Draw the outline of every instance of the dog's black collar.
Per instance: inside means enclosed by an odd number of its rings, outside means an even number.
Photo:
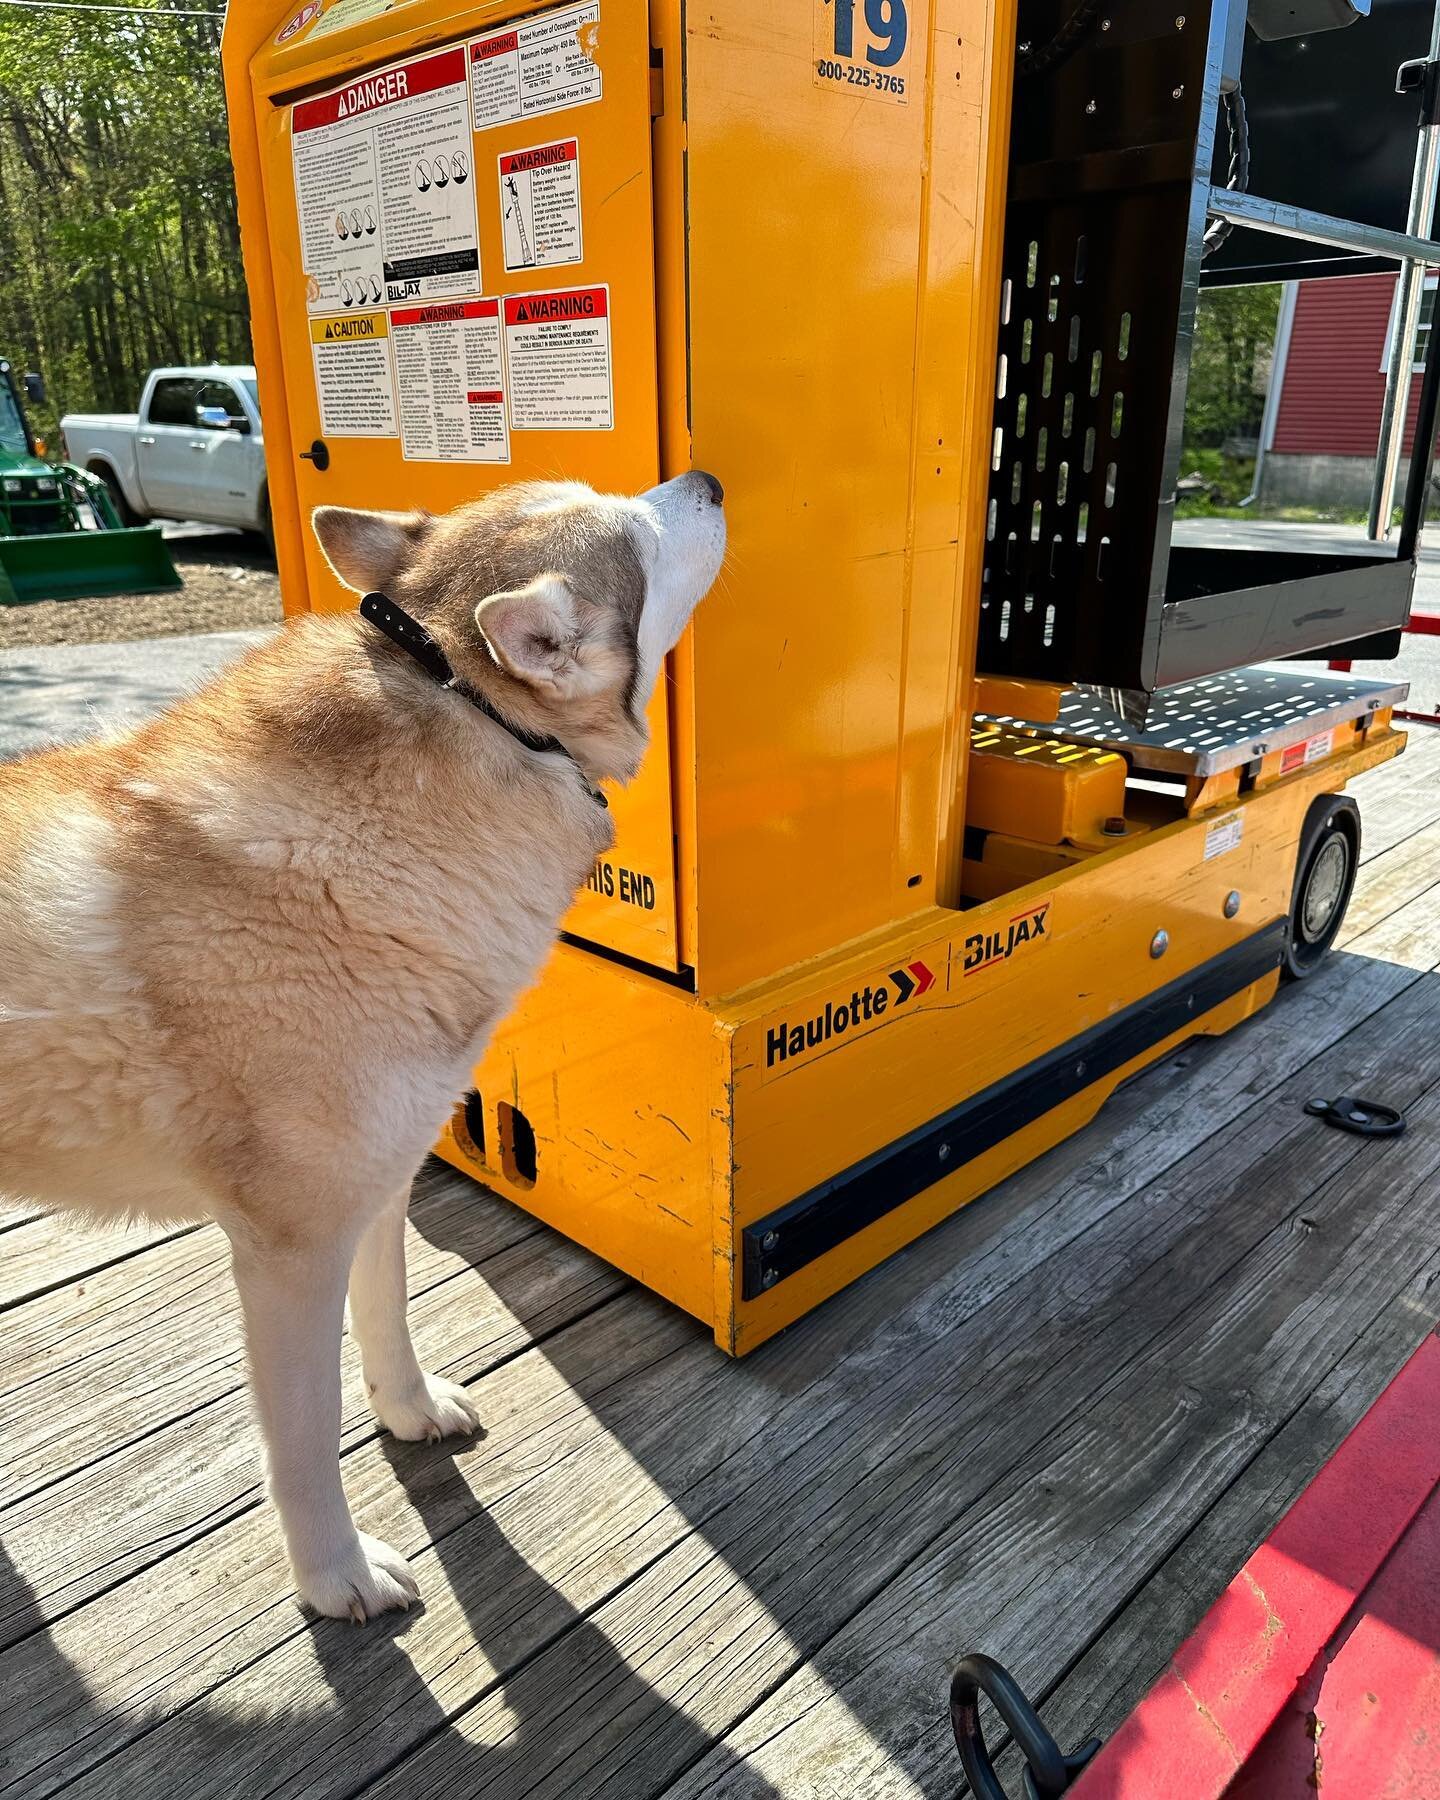
[[[459,679],[439,643],[423,625],[381,592],[366,593],[359,605],[359,613],[413,659],[439,686],[458,694],[527,749],[536,753],[560,753],[573,762],[591,799],[602,807],[609,806],[604,793],[592,785],[569,749],[556,737],[534,733],[504,716],[483,694]]]

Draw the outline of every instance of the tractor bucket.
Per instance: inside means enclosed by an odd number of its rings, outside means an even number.
[[[105,530],[89,530],[0,537],[0,605],[171,590],[183,585],[159,529],[151,526]]]

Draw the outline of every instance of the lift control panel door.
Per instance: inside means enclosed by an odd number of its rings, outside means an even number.
[[[251,61],[264,213],[262,244],[246,241],[257,311],[257,352],[274,343],[285,391],[265,395],[273,503],[285,575],[302,574],[304,593],[286,592],[288,609],[340,610],[357,602],[332,574],[307,523],[318,504],[446,511],[495,486],[525,479],[580,478],[608,491],[639,492],[659,481],[649,54],[645,7],[583,0],[548,6],[464,5],[417,30],[414,12],[338,1],[324,10],[306,6]],[[635,785],[613,797],[618,840],[565,921],[572,934],[667,970],[678,966],[668,703],[663,682],[651,710],[652,750]]]

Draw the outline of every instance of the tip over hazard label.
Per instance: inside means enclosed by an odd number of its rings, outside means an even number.
[[[501,154],[498,159],[505,268],[510,271],[580,262],[583,258],[578,142],[574,137]]]

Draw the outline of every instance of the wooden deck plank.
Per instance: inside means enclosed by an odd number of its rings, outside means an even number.
[[[901,1259],[797,1330],[794,1343],[725,1371],[708,1396],[684,1391],[685,1352],[667,1370],[666,1392],[688,1405],[655,1413],[652,1395],[618,1396],[593,1455],[527,1500],[528,1519],[491,1500],[483,1449],[467,1460],[474,1500],[491,1510],[443,1536],[416,1564],[428,1588],[427,1611],[404,1631],[404,1669],[379,1637],[325,1656],[333,1631],[299,1634],[210,1699],[161,1725],[106,1767],[125,1786],[143,1791],[169,1768],[189,1766],[226,1717],[263,1713],[266,1695],[314,1691],[317,1654],[332,1682],[388,1697],[381,1718],[303,1715],[268,1724],[252,1749],[272,1793],[338,1794],[384,1769],[416,1736],[439,1735],[376,1792],[486,1792],[527,1794],[632,1793],[598,1784],[606,1770],[551,1761],[580,1736],[593,1758],[615,1753],[621,1719],[644,1739],[647,1772],[682,1769],[698,1745],[691,1709],[704,1703],[704,1727],[721,1730],[739,1691],[754,1697],[855,1609],[855,1541],[812,1546],[828,1508],[852,1508],[881,1463],[895,1468],[910,1511],[876,1526],[881,1563],[897,1571],[945,1525],[954,1495],[914,1485],[919,1474],[953,1462],[988,1486],[1161,1330],[1173,1330],[1176,1304],[1138,1306],[1121,1279],[1165,1283],[1169,1252],[1183,1243],[1182,1267],[1261,1240],[1281,1198],[1256,1203],[1245,1180],[1259,1138],[1270,1142],[1282,1186],[1297,1114],[1257,1104],[1227,1133],[1229,1165],[1214,1146],[1144,1193],[1145,1236],[1114,1214],[1084,1234],[1062,1276],[1051,1268],[977,1313],[951,1278],[902,1303],[918,1259]],[[516,1612],[516,1593],[565,1594],[573,1621],[546,1651],[548,1607],[536,1633]],[[1440,996],[1411,1021],[1402,1049],[1412,1070],[1440,1058]],[[632,1496],[637,1473],[654,1509],[643,1534],[608,1502],[618,1451]],[[1073,1328],[1061,1371],[1038,1355],[1034,1339],[1049,1315]],[[956,1386],[952,1371],[1006,1359],[979,1394]],[[555,1538],[555,1510],[577,1486],[585,1506]],[[1218,1230],[1211,1202],[1231,1163],[1225,1231]],[[728,1448],[719,1396],[742,1418],[742,1440]],[[1326,1132],[1331,1156],[1346,1164],[1359,1142]],[[679,1695],[650,1668],[652,1655],[682,1683]],[[509,1746],[505,1755],[475,1760],[480,1743]],[[229,1760],[226,1773],[245,1785],[247,1764]],[[611,1600],[603,1596],[618,1574],[632,1577]],[[860,1343],[858,1354],[835,1361],[837,1346]],[[105,1792],[103,1771],[78,1793]],[[319,1756],[315,1739],[344,1732]],[[1098,1327],[1095,1300],[1111,1293]]]
[[[1360,806],[1362,817],[1362,857],[1363,861],[1390,849],[1436,819],[1440,785],[1440,727],[1408,726],[1408,744],[1400,756],[1359,778],[1350,789]]]
[[[86,1596],[188,1541],[253,1504],[259,1493],[253,1433],[239,1375],[237,1330],[228,1315],[219,1326],[228,1335],[224,1367],[234,1378],[217,1393],[204,1357],[177,1345],[180,1361],[192,1356],[200,1379],[175,1389],[173,1430],[161,1424],[136,1443],[119,1436],[103,1438],[92,1447],[96,1460],[52,1491],[52,1482],[2,1515],[12,1557],[24,1578],[13,1606],[0,1581],[0,1643],[7,1642],[34,1599],[51,1611],[70,1608]],[[1351,975],[1336,969],[1288,998],[1284,1014],[1271,1011],[1225,1042],[1198,1042],[1146,1079],[1147,1122],[1142,1137],[1131,1137],[1131,1171],[1157,1167],[1202,1140],[1211,1128],[1206,1109],[1278,1081],[1297,1056],[1325,1047],[1416,976],[1401,966],[1377,961]],[[415,1326],[422,1350],[444,1373],[468,1379],[484,1369],[470,1362],[472,1333],[456,1335],[449,1311],[461,1298],[449,1289],[415,1308]],[[411,1260],[412,1292],[459,1264],[461,1244],[480,1257],[482,1246],[461,1238],[447,1263],[424,1238]],[[1029,1254],[1039,1256],[1066,1230],[1043,1210],[1027,1227]],[[1187,1131],[1162,1146],[1155,1141],[1169,1117],[1161,1107],[1161,1079],[1167,1082]],[[445,1228],[438,1194],[416,1211],[430,1236],[440,1240]],[[346,1414],[347,1447],[373,1434],[363,1407]],[[477,1205],[474,1185],[451,1176],[462,1221]],[[1113,1137],[1126,1126],[1117,1099],[1095,1129]],[[1088,1186],[1072,1207],[1071,1231],[1090,1216],[1094,1198]],[[1037,1194],[1056,1182],[1057,1166],[1049,1163],[1029,1178]],[[1402,918],[1392,914],[1391,937],[1409,936]],[[1430,933],[1431,958],[1440,958],[1439,927]],[[142,1325],[136,1350],[143,1363],[148,1326]],[[347,1365],[347,1395],[354,1397],[353,1366]],[[118,1379],[110,1368],[107,1394]],[[514,1280],[514,1262],[502,1274]],[[1300,1050],[1284,1048],[1293,1036]]]
[[[165,1366],[179,1371],[163,1396],[167,1409],[150,1432],[135,1430],[115,1443],[102,1435],[88,1443],[91,1459],[58,1484],[41,1482],[0,1515],[11,1567],[0,1575],[0,1646],[28,1630],[37,1603],[52,1617],[257,1506],[260,1496],[259,1447],[246,1392],[238,1321],[225,1314],[215,1322],[202,1313],[187,1320],[183,1337],[165,1351]],[[622,1292],[623,1279],[585,1252],[547,1232],[529,1231],[471,1264],[466,1254],[510,1233],[512,1220],[496,1233],[476,1221],[475,1229],[457,1229],[454,1242],[416,1261],[422,1278],[452,1263],[459,1265],[445,1279],[421,1287],[411,1306],[412,1333],[422,1362],[451,1379],[472,1379]],[[378,1427],[364,1402],[357,1349],[347,1336],[344,1348],[345,1407],[341,1442],[346,1451],[379,1437]],[[450,1197],[473,1213],[510,1207],[468,1184]],[[223,1269],[203,1290],[219,1306],[228,1303],[228,1273]],[[43,1442],[48,1448],[64,1419],[47,1421]],[[44,1466],[41,1452],[23,1458],[33,1477]],[[435,1222],[422,1210],[425,1230]]]
[[[1272,1073],[1285,1053],[1285,1038],[1290,1033],[1281,1033],[1277,1043],[1267,1045],[1265,1021],[1275,1017],[1273,1011],[1254,1023],[1248,1031],[1214,1046],[1206,1046],[1209,1052],[1234,1054],[1245,1050],[1252,1070],[1264,1079],[1265,1073]],[[1133,1161],[1130,1170],[1130,1186],[1134,1186],[1134,1171],[1139,1170],[1152,1170],[1156,1164],[1156,1147],[1152,1133],[1153,1121],[1148,1121],[1149,1129],[1143,1125],[1138,1135],[1130,1138]],[[1299,1001],[1324,1001],[1312,1009],[1323,1031],[1339,1028],[1339,1017],[1331,997],[1324,997],[1317,982],[1296,996]],[[1183,1113],[1184,1120],[1192,1122],[1198,1115],[1183,1104],[1186,1097],[1193,1098],[1192,1072],[1183,1068],[1184,1058],[1175,1058],[1174,1080],[1176,1089],[1175,1104]],[[1356,971],[1369,979],[1380,976],[1387,984],[1398,976],[1410,979],[1403,973],[1377,965],[1366,965]],[[1232,1091],[1237,1078],[1243,1086],[1247,1070],[1237,1065],[1226,1076],[1223,1071],[1217,1071],[1220,1091]],[[1126,1186],[1123,1166],[1111,1165],[1112,1182],[1123,1192]],[[1008,1253],[1017,1247],[1010,1233],[1002,1233],[1000,1246]],[[1085,1148],[1077,1141],[1061,1150],[1084,1157]],[[1208,1122],[1192,1132],[1196,1142],[1201,1139],[1208,1127]],[[1040,1181],[1040,1188],[1053,1192],[1053,1175],[1046,1181]],[[226,1557],[221,1545],[216,1552],[221,1562]],[[1354,990],[1354,983],[1346,983],[1347,990]],[[1084,1211],[1090,1211],[1089,1202],[1085,1202]],[[1045,1173],[1037,1169],[1037,1178]],[[1199,1055],[1198,1048],[1191,1055]],[[1110,1121],[1114,1124],[1114,1110]],[[1310,1033],[1300,1033],[1302,1038]]]
[[[448,1752],[468,1793],[591,1796],[564,1783],[582,1766],[627,1800],[628,1736],[666,1747],[659,1780],[692,1765],[737,1772],[717,1733],[742,1742],[749,1694],[775,1685],[735,1659],[793,1670],[810,1640],[745,1612],[746,1540],[726,1563],[719,1553],[752,1489],[787,1471],[767,1513],[777,1523],[844,1472],[891,1392],[923,1419],[923,1386],[894,1382],[928,1332],[988,1369],[993,1325],[1017,1342],[1023,1304],[1093,1260],[1095,1231],[1124,1257],[1136,1232],[1110,1216],[1129,1199],[1147,1226],[1219,1120],[1264,1112],[1284,1079],[1418,983],[1440,956],[1433,881],[1423,879],[1440,801],[1397,781],[1391,764],[1357,784],[1367,823],[1367,861],[1350,926],[1355,951],[1228,1039],[1189,1046],[1116,1097],[1099,1122],[742,1366],[724,1364],[692,1323],[613,1279],[610,1297],[539,1346],[449,1365],[439,1359],[474,1323],[468,1259],[453,1248],[475,1190],[453,1183],[455,1216],[434,1229],[435,1271],[421,1328],[433,1334],[436,1365],[477,1383],[491,1439],[463,1454],[372,1441],[367,1427],[347,1441],[346,1478],[362,1522],[418,1556],[431,1603],[422,1617],[364,1633],[306,1624],[288,1599],[269,1515],[259,1509],[248,1416],[234,1386],[198,1399],[180,1380],[161,1389],[149,1432],[108,1447],[99,1409],[83,1413],[92,1440],[46,1491],[5,1514],[13,1647],[1,1665],[12,1707],[0,1730],[0,1781],[48,1794],[90,1769],[81,1792],[173,1791],[229,1797],[238,1791],[344,1796],[395,1767],[385,1792],[419,1795]],[[736,1604],[744,1623],[712,1699],[697,1620]],[[1019,1411],[1030,1390],[1004,1388],[966,1420],[982,1438]],[[586,1715],[604,1739],[566,1763],[566,1713]],[[29,1397],[71,1395],[70,1371],[32,1365]],[[1408,797],[1400,835],[1370,829],[1378,795]],[[487,1305],[514,1311],[514,1271],[491,1266]],[[101,1332],[83,1371],[103,1395],[109,1385]],[[948,1404],[954,1368],[931,1360],[930,1398]],[[1405,758],[1416,776],[1440,753],[1439,731]],[[579,1683],[546,1699],[530,1669]],[[768,1617],[766,1582],[748,1602]],[[85,1329],[86,1309],[71,1305],[68,1325]],[[903,1442],[884,1466],[904,1469]],[[112,1309],[112,1340],[129,1321]],[[814,1645],[835,1637],[811,1622]]]
[[[157,1245],[187,1234],[193,1227],[153,1227],[137,1224],[114,1230],[100,1230],[69,1215],[38,1214],[17,1220],[0,1238],[0,1314],[33,1298],[72,1285],[113,1264],[126,1261]]]
[[[8,1451],[0,1475],[0,1508],[9,1506],[162,1425],[244,1385],[244,1361],[238,1308],[224,1236],[214,1226],[161,1240],[131,1260],[106,1264],[80,1280],[16,1306],[5,1316],[5,1356],[0,1367],[0,1432]],[[548,1244],[536,1223],[517,1208],[493,1202],[471,1183],[477,1202],[466,1211],[453,1182],[427,1187],[416,1200],[409,1272],[412,1295],[423,1296],[436,1284],[496,1255],[519,1267],[549,1258]],[[39,1407],[35,1398],[64,1372],[66,1405]],[[506,1353],[526,1341],[521,1327],[505,1329]],[[115,1239],[104,1231],[97,1235],[97,1255]],[[587,1305],[592,1271],[585,1271]]]
[[[170,1715],[217,1692],[226,1697],[259,1657],[268,1656],[279,1686],[265,1686],[259,1714],[285,1714],[302,1751],[315,1731],[336,1728],[332,1689],[386,1695],[386,1707],[427,1703],[395,1635],[415,1618],[355,1630],[332,1621],[309,1623],[292,1597],[273,1519],[258,1504],[193,1546],[94,1597],[86,1606],[50,1624],[32,1607],[30,1633],[4,1656],[7,1715],[0,1723],[0,1769],[26,1796],[50,1793],[94,1765],[101,1790],[125,1747],[140,1749]],[[699,1327],[659,1301],[639,1293],[590,1313],[567,1332],[575,1379],[537,1350],[471,1385],[489,1430],[486,1440],[443,1447],[369,1442],[344,1460],[347,1488],[362,1522],[411,1554],[473,1520],[483,1540],[463,1591],[485,1590],[517,1643],[566,1629],[575,1612],[563,1588],[532,1578],[510,1544],[550,1542],[552,1558],[573,1530],[589,1545],[588,1518],[599,1507],[624,1535],[644,1532],[660,1503],[641,1469],[596,1426],[595,1411],[614,1387],[614,1404],[634,1405],[653,1421],[662,1418],[672,1360],[699,1342]],[[278,1718],[248,1746],[261,1754],[255,1764],[183,1762],[186,1795],[264,1791],[269,1755],[281,1750]],[[198,1727],[243,1714],[223,1697],[214,1713],[203,1704],[185,1716]],[[575,1464],[599,1437],[582,1481]],[[446,1582],[430,1568],[431,1600]]]
[[[1435,1319],[1440,1281],[1434,1263],[1419,1272],[1372,1322],[1330,1372],[1143,1584],[1115,1619],[1097,1613],[1089,1645],[1077,1662],[1054,1681],[1054,1658],[1047,1654],[1034,1665],[1051,1684],[1035,1696],[1048,1726],[1067,1750],[1095,1736],[1110,1737],[1232,1578],[1346,1436]],[[1013,1746],[996,1755],[997,1769],[1009,1792],[1020,1793],[1024,1766]]]
[[[1263,1093],[1303,1056],[1328,1044],[1415,976],[1406,969],[1374,961],[1353,969],[1337,964],[1287,999],[1284,1014],[1273,1008],[1237,1035],[1189,1047],[1114,1101],[1092,1133],[1067,1145],[984,1204],[984,1231],[1000,1242],[990,1280],[1016,1278],[1094,1216],[1097,1205],[1124,1197],[1139,1179],[1203,1140],[1211,1125],[1208,1108],[1232,1105],[1235,1093]],[[258,1495],[248,1413],[237,1388],[214,1400],[198,1399],[194,1410],[135,1446],[109,1449],[92,1470],[7,1516],[7,1534],[18,1569],[5,1604],[4,1634],[24,1631],[37,1603],[50,1612],[65,1609],[253,1506]],[[1099,1144],[1107,1155],[1100,1180],[1089,1179],[1066,1199],[1064,1172],[1092,1160]],[[435,1361],[445,1363],[446,1320],[437,1317]],[[1440,953],[1439,932],[1432,934],[1432,959]],[[460,1182],[467,1208],[475,1190]],[[459,1359],[446,1372],[466,1373]]]
[[[1432,822],[1398,845],[1362,864],[1337,944],[1342,949],[1404,905],[1428,893],[1440,888],[1440,822]]]
[[[197,1231],[197,1226],[152,1226],[132,1221],[107,1226],[70,1214],[49,1214],[21,1209],[0,1216],[0,1237],[4,1238],[0,1264],[0,1313],[59,1287],[71,1286],[90,1275],[160,1244]],[[453,1206],[453,1170],[437,1181],[435,1170],[428,1167],[417,1179],[414,1205],[433,1203],[443,1206]]]
[[[1272,1154],[1254,1165],[1255,1184],[1288,1189],[1282,1213],[1205,1306],[1188,1308],[1180,1328],[1146,1354],[1142,1367],[1108,1380],[1046,1448],[1012,1470],[852,1618],[665,1799],[722,1800],[821,1792],[820,1781],[879,1800],[953,1794],[958,1769],[945,1706],[948,1669],[960,1652],[983,1647],[1041,1687],[1083,1649],[1100,1619],[1124,1604],[1408,1282],[1417,1296],[1440,1278],[1440,1057],[1429,1055],[1414,1081],[1400,1084],[1415,1127],[1406,1141],[1367,1145],[1363,1180],[1352,1157],[1336,1168],[1332,1147],[1296,1131],[1282,1173]],[[1386,1009],[1412,1015],[1397,1041],[1416,1051],[1440,1016],[1440,980]],[[1415,1317],[1408,1352],[1432,1323]],[[1309,1184],[1294,1173],[1308,1163]]]

